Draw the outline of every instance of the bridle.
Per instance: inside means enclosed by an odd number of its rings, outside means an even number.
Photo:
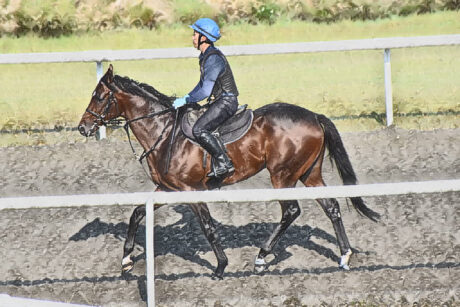
[[[105,126],[110,124],[114,125],[118,125],[125,121],[123,127],[127,135],[130,146],[137,161],[139,161],[147,175],[148,174],[143,165],[142,160],[155,150],[160,141],[162,140],[170,120],[167,121],[160,135],[155,142],[152,147],[148,150],[144,149],[143,153],[139,157],[137,154],[132,143],[129,131],[130,124],[137,121],[144,119],[151,118],[165,114],[175,110],[175,108],[173,107],[168,108],[132,119],[129,120],[116,118],[108,120],[106,118],[110,111],[111,106],[114,104],[117,110],[117,114],[120,114],[118,102],[116,98],[112,89],[106,85],[110,90],[108,97],[108,101],[101,115],[87,108],[86,111],[97,119],[91,128],[92,129],[101,125],[98,122]],[[106,97],[102,98],[98,96],[95,98],[100,102],[104,101]],[[176,123],[174,123],[172,133],[175,134]],[[170,161],[167,161],[168,166]],[[177,115],[176,120],[177,122]]]
[[[113,123],[112,120],[107,121],[105,119],[109,112],[112,105],[113,103],[116,107],[117,111],[118,114],[119,112],[118,102],[112,90],[110,90],[108,97],[108,101],[104,109],[102,114],[99,114],[87,108],[86,111],[87,112],[96,117],[96,118],[98,122],[99,120],[102,125],[107,125]],[[98,95],[96,98],[99,104],[101,102],[106,98],[100,98]],[[113,120],[117,121],[116,119]]]

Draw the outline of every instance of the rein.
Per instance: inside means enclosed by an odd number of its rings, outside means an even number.
[[[162,131],[160,135],[152,147],[148,150],[144,150],[140,157],[137,155],[133,145],[131,139],[129,131],[129,125],[134,122],[140,120],[150,118],[157,116],[162,115],[174,110],[174,108],[172,107],[167,109],[152,113],[151,113],[147,115],[135,118],[130,120],[126,120],[126,121],[123,127],[127,135],[130,146],[136,159],[142,164],[142,160],[148,156],[151,152],[153,152],[158,144],[162,139],[166,129],[169,123],[169,119]]]
[[[167,121],[160,135],[153,145],[149,150],[143,150],[142,155],[138,156],[132,142],[129,131],[129,125],[134,122],[140,120],[150,118],[168,113],[175,109],[172,107],[167,109],[156,112],[129,120],[125,120],[125,124],[122,126],[125,131],[131,148],[134,156],[136,160],[138,160],[141,165],[143,170],[147,177],[148,177],[152,180],[142,161],[144,159],[151,153],[156,149],[156,147],[162,139],[170,120]],[[173,130],[172,133],[176,133]]]
[[[131,139],[129,131],[129,125],[134,122],[144,119],[151,118],[162,115],[175,110],[174,106],[166,109],[128,120],[125,120],[125,123],[123,127],[128,137],[129,143],[134,155],[138,161],[142,164],[142,160],[147,157],[150,153],[154,151],[156,147],[163,137],[165,131],[168,124],[169,124],[169,120],[165,125],[159,137],[152,147],[148,150],[144,150],[140,157],[137,155],[133,145]],[[114,95],[112,90],[111,92],[110,90],[108,102],[102,114],[99,114],[87,108],[86,111],[95,117],[103,125],[116,124],[120,124],[124,119],[117,119],[105,120],[105,118],[108,114],[110,110],[111,105],[114,104],[117,109],[117,113],[120,113],[117,100]],[[104,100],[98,97],[97,97],[97,98],[100,101]]]
[[[106,126],[110,124],[121,124],[122,120],[126,121],[123,127],[127,135],[130,146],[133,152],[134,156],[140,163],[145,172],[149,178],[149,176],[142,162],[147,156],[155,150],[157,146],[163,138],[164,135],[170,121],[170,119],[167,121],[160,135],[151,148],[147,150],[144,149],[141,155],[138,156],[132,142],[129,131],[129,125],[134,122],[144,119],[153,118],[153,117],[163,115],[175,110],[174,106],[160,111],[147,114],[133,119],[127,120],[123,119],[115,119],[107,120],[105,119],[109,112],[113,103],[115,105],[117,110],[117,114],[120,114],[119,109],[118,102],[112,90],[111,90],[109,94],[108,102],[104,109],[103,113],[99,114],[87,108],[86,111],[95,117],[101,124]],[[175,121],[173,127],[172,136],[172,140],[174,137],[178,115],[177,117],[178,111],[176,112]],[[169,166],[170,152],[172,144],[170,144],[168,150],[168,159],[166,168],[167,170]],[[104,100],[99,97],[95,97],[100,102]],[[93,125],[98,125],[96,121]]]

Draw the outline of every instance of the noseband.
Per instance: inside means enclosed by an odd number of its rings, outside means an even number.
[[[119,109],[117,100],[114,95],[112,89],[109,94],[108,101],[104,109],[102,114],[99,114],[87,108],[86,111],[87,112],[96,117],[97,121],[98,121],[103,125],[108,125],[108,124],[113,122],[115,120],[105,120],[105,119],[108,114],[110,110],[111,105],[113,104],[116,106],[117,112],[118,113],[119,113]],[[99,101],[97,102],[101,102],[105,99],[98,97],[95,98]],[[117,122],[116,119],[115,122]]]
[[[148,151],[144,149],[143,153],[139,156],[137,155],[131,140],[129,129],[131,123],[144,119],[151,118],[165,114],[173,111],[176,109],[173,107],[172,107],[128,120],[125,119],[125,123],[123,127],[127,135],[128,140],[131,148],[136,159],[139,161],[147,175],[148,175],[147,171],[142,163],[142,160],[155,150],[156,147],[163,138],[164,134],[169,123],[169,119],[163,129],[160,135],[156,141],[153,145]],[[97,119],[91,129],[93,129],[101,124],[106,126],[110,124],[119,124],[123,121],[115,118],[114,119],[106,120],[106,119],[110,111],[111,106],[114,104],[117,110],[117,114],[119,114],[119,107],[118,102],[115,96],[113,91],[110,87],[106,85],[110,90],[108,97],[108,101],[101,115],[87,108],[86,111]],[[96,98],[99,103],[105,100],[105,98],[100,98],[98,95]],[[171,132],[174,136],[176,125],[176,121],[173,128]],[[177,122],[177,115],[176,120]]]

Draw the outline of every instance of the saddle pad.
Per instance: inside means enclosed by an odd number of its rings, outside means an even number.
[[[251,109],[242,108],[237,111],[237,113],[227,120],[219,127],[214,132],[219,134],[220,139],[224,145],[234,142],[238,140],[243,137],[252,125],[253,117],[253,113]],[[185,114],[182,118],[181,123],[181,128],[188,140],[195,144],[197,144],[192,132],[192,128],[194,124],[197,120],[206,110],[206,108],[202,108],[198,110],[192,109]]]

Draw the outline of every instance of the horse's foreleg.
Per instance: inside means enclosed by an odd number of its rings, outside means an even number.
[[[259,272],[263,271],[266,267],[265,257],[268,255],[292,222],[300,215],[300,208],[296,200],[289,201],[279,201],[282,209],[282,217],[280,223],[276,228],[270,237],[261,249],[255,261],[255,270]]]
[[[135,237],[139,224],[146,214],[145,205],[142,205],[135,208],[130,218],[128,229],[127,237],[124,246],[124,250],[122,262],[122,272],[126,272],[130,271],[133,267],[133,262],[130,255],[134,248]]]
[[[133,267],[133,262],[130,255],[134,248],[135,237],[140,223],[146,214],[145,205],[141,205],[136,207],[131,215],[129,224],[128,229],[127,237],[124,246],[123,256],[122,263],[122,272],[129,272]],[[154,204],[154,210],[156,210],[165,204]],[[163,190],[159,187],[157,187],[155,192]]]
[[[342,220],[339,205],[336,199],[319,199],[317,200],[332,223],[337,239],[341,253],[341,255],[339,267],[344,269],[349,270],[348,262],[352,253],[351,249],[345,230]]]
[[[223,277],[224,270],[228,263],[228,260],[220,243],[217,236],[216,232],[216,228],[212,220],[209,209],[206,203],[201,203],[197,204],[191,204],[191,207],[198,219],[202,230],[211,246],[216,256],[218,263],[217,267],[212,277],[216,277],[221,280]]]

